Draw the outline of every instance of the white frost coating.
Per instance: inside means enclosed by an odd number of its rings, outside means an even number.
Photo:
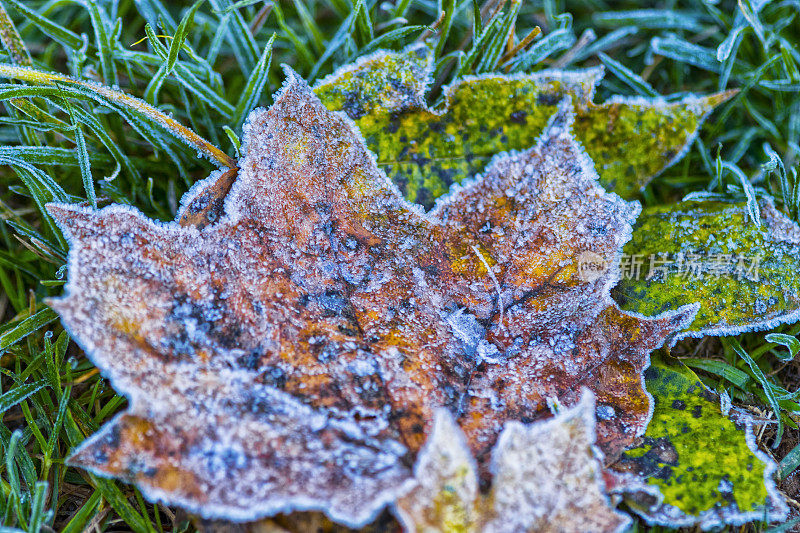
[[[553,419],[527,426],[517,422],[509,422],[500,437],[492,455],[492,471],[494,475],[493,500],[493,518],[485,526],[485,533],[558,530],[585,531],[624,531],[632,521],[625,514],[611,511],[602,475],[602,454],[594,448],[595,430],[595,401],[591,392],[585,389],[580,402],[572,408],[564,410]]]
[[[492,452],[492,486],[489,495],[481,496],[478,491],[477,467],[461,431],[448,411],[438,411],[433,431],[414,468],[416,484],[396,505],[396,512],[406,531],[458,531],[490,533],[506,533],[553,531],[619,532],[625,530],[631,522],[630,518],[612,508],[606,494],[602,471],[602,455],[595,447],[594,396],[586,389],[578,404],[561,412],[552,419],[528,425],[515,422],[508,423]]]
[[[399,521],[406,531],[430,530],[434,528],[424,528],[423,521],[431,520],[428,516],[437,514],[436,506],[448,506],[454,509],[443,512],[444,516],[434,518],[431,522],[447,520],[448,515],[454,515],[455,524],[473,528],[478,524],[479,513],[476,504],[479,497],[478,474],[478,467],[467,443],[464,434],[449,411],[443,409],[436,412],[432,431],[425,445],[419,453],[414,469],[415,480],[409,485],[408,493],[401,498],[395,506],[395,512]],[[443,528],[445,524],[440,522],[439,526]],[[427,524],[434,527],[438,524]]]
[[[446,407],[462,422],[480,475],[488,475],[489,453],[507,421],[545,415],[546,398],[557,397],[566,407],[579,402],[580,384],[588,380],[598,395],[598,443],[613,454],[644,430],[649,415],[641,377],[649,353],[690,317],[686,312],[645,319],[622,314],[607,294],[617,268],[615,263],[600,280],[582,281],[573,270],[575,253],[591,248],[606,258],[617,258],[639,208],[601,190],[589,160],[569,132],[570,113],[566,103],[533,150],[496,158],[483,177],[428,216],[410,205],[376,164],[353,123],[344,114],[328,112],[299,76],[290,71],[271,109],[253,111],[246,124],[239,176],[226,198],[226,215],[205,229],[152,222],[131,208],[112,207],[94,212],[71,206],[48,206],[71,240],[66,297],[52,302],[66,326],[120,393],[130,398],[130,409],[77,451],[72,461],[93,471],[135,481],[148,496],[186,507],[206,516],[248,521],[291,509],[317,509],[350,526],[362,525],[396,496],[413,475],[408,466],[430,432],[435,411]],[[498,304],[506,309],[504,328],[497,327]]]
[[[784,499],[778,491],[774,478],[778,465],[769,457],[759,449],[753,431],[753,422],[752,418],[740,414],[736,419],[745,424],[745,436],[748,447],[754,455],[766,465],[764,471],[764,483],[768,494],[767,511],[762,510],[747,512],[740,511],[734,502],[722,509],[715,508],[704,511],[696,516],[688,515],[678,508],[668,504],[662,504],[656,512],[643,513],[635,508],[632,509],[649,523],[661,525],[673,528],[693,527],[697,526],[704,530],[717,529],[727,525],[736,526],[756,521],[779,522],[787,518],[789,509]]]
[[[785,245],[786,249],[781,251],[773,247],[772,253],[779,252],[794,258],[800,257],[800,226],[775,207],[774,200],[770,197],[759,197],[759,203],[762,223],[774,245]],[[754,331],[761,331],[773,329],[783,324],[788,324],[800,321],[800,306],[780,316],[767,318],[756,315],[748,319],[747,323],[740,325],[721,323],[710,325],[701,330],[685,330],[678,333],[670,343],[670,347],[680,340],[686,338],[699,338],[711,335],[720,336],[732,336]],[[698,218],[702,217],[704,213],[696,213],[689,210],[672,210],[669,215],[676,217],[685,216]],[[719,201],[719,198],[712,197],[706,198],[693,193],[686,198],[695,201]],[[730,249],[733,241],[719,242],[721,247],[719,251],[736,252],[736,249]],[[686,230],[690,233],[693,226],[689,225]],[[752,249],[745,252],[752,253]]]
[[[209,186],[213,185],[226,171],[221,169],[219,170],[213,171],[205,178],[194,183],[186,193],[181,197],[178,210],[175,219],[177,222],[181,218],[186,211],[189,205]]]
[[[607,100],[605,104],[620,104],[635,107],[666,107],[684,105],[689,106],[698,115],[698,122],[696,127],[687,137],[682,147],[663,167],[650,177],[650,179],[656,178],[669,168],[679,161],[689,152],[694,141],[699,135],[701,127],[714,108],[714,106],[703,102],[703,98],[693,95],[688,95],[681,99],[676,101],[668,101],[661,97],[648,98],[644,97],[627,97],[616,95]],[[647,186],[643,184],[642,189]]]
[[[355,62],[343,66],[321,79],[316,81],[313,87],[315,91],[321,87],[335,82],[350,73],[356,72],[371,62],[392,56],[400,57],[412,54],[425,53],[425,63],[423,68],[419,73],[419,78],[415,79],[414,99],[410,100],[405,100],[385,109],[389,111],[399,111],[413,105],[424,107],[426,94],[432,79],[434,68],[434,57],[427,45],[423,43],[413,43],[399,52],[380,50],[358,58]]]
[[[489,73],[478,75],[469,75],[459,78],[443,88],[444,99],[441,105],[435,108],[428,106],[426,102],[427,89],[432,81],[434,66],[432,53],[428,53],[425,67],[415,89],[417,102],[404,102],[401,108],[405,109],[408,104],[413,104],[422,110],[440,116],[444,115],[452,104],[453,96],[460,87],[474,81],[497,79],[508,81],[529,81],[536,86],[544,86],[556,82],[563,83],[569,92],[573,90],[578,103],[588,104],[593,99],[596,88],[604,74],[604,67],[600,65],[595,67],[571,71],[567,70],[547,69],[530,74],[518,73],[507,75]],[[364,67],[367,63],[387,57],[401,57],[419,50],[428,49],[425,44],[415,43],[400,51],[379,50],[357,59],[355,63],[343,66],[316,83],[314,89],[333,83],[347,75]],[[387,111],[395,111],[390,106]]]

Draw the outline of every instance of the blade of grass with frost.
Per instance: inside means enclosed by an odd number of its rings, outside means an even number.
[[[9,104],[13,106],[21,112],[35,121],[61,128],[65,131],[68,131],[72,126],[62,121],[34,104],[30,101],[23,98],[9,100]],[[48,100],[47,104],[52,104]]]
[[[128,175],[132,178],[136,180],[140,178],[139,170],[133,164],[127,155],[121,150],[119,146],[102,126],[97,118],[90,113],[79,107],[73,107],[73,112],[79,122],[87,126],[102,144],[109,152],[115,161],[118,168],[111,175],[116,176],[120,168],[124,167]]]
[[[798,71],[797,60],[792,53],[793,51],[789,44],[783,41],[780,44],[781,53],[783,62],[784,70],[793,83],[800,83],[800,69]]]
[[[79,123],[74,120],[76,148],[84,189],[88,200],[93,208],[97,208],[96,196],[94,186],[94,181],[92,175],[89,155],[87,151],[85,138]]]
[[[237,130],[240,129],[246,117],[258,103],[268,80],[269,69],[271,64],[272,52],[272,47],[277,34],[273,33],[264,50],[258,62],[252,72],[248,80],[237,104],[232,117]]]
[[[13,432],[8,440],[4,439],[3,446],[5,449],[5,461],[6,473],[8,477],[8,484],[10,491],[9,495],[14,508],[18,511],[22,496],[21,491],[21,485],[19,477],[19,473],[16,467],[15,462],[16,451],[22,436],[22,432],[18,429]]]
[[[472,8],[472,20],[473,26],[472,31],[472,35],[477,35],[481,34],[482,24],[481,5],[479,0],[471,0]]]
[[[366,2],[362,1],[363,2],[358,2],[354,10],[356,17],[356,27],[361,34],[362,38],[362,42],[368,42],[374,39],[374,34],[373,25],[369,13],[369,8]],[[441,11],[447,9],[443,6],[453,4],[454,6],[455,0],[440,0],[440,3],[444,4],[440,10]]]
[[[164,64],[164,59],[156,54],[144,51],[121,50],[117,49],[112,53],[115,60],[131,63],[143,77],[149,78],[152,74],[145,66],[159,67]],[[209,79],[212,74],[204,58],[195,59],[190,53],[191,58],[198,63],[179,61],[187,70],[196,76],[203,77]],[[188,49],[185,45],[184,50]]]
[[[54,264],[59,265],[63,264],[66,260],[66,244],[62,245],[49,240],[30,227],[23,224],[17,221],[9,221],[5,223],[15,230],[19,237],[28,239],[28,244],[46,260]]]
[[[35,273],[31,270],[20,264],[19,260],[15,257],[7,253],[0,252],[0,266],[4,266],[10,269],[19,271],[34,280],[38,280],[41,276]],[[8,288],[10,285],[3,287],[7,296],[11,295],[13,299],[13,293]],[[1,268],[0,272],[2,272]]]
[[[315,63],[311,58],[310,62],[313,66],[308,78],[311,79],[315,78],[322,67],[345,42],[351,38],[351,34],[355,26],[359,8],[363,5],[363,0],[357,0],[355,8],[350,13],[344,20],[334,35],[326,45],[325,50]],[[282,29],[285,25],[283,21],[283,16],[278,8],[276,2],[274,11],[278,17]]]
[[[230,117],[234,110],[233,106],[199,79],[181,62],[176,61],[173,65],[176,77],[184,87],[213,108],[226,118]],[[170,72],[168,65],[170,51],[161,43],[149,23],[144,27],[150,42],[157,53],[164,61],[146,90],[146,99],[155,104],[156,95],[166,77]]]
[[[750,145],[753,141],[760,133],[760,129],[757,127],[748,127],[738,130],[731,130],[727,135],[736,140],[736,144],[730,150],[727,157],[728,162],[734,164],[738,164],[742,158],[747,152]],[[743,105],[747,106],[743,101]]]
[[[377,37],[360,50],[360,55],[364,55],[386,47],[390,44],[407,38],[418,32],[420,33],[426,30],[428,26],[420,25],[413,26],[407,26],[395,29],[382,34]]]
[[[510,67],[510,72],[525,72],[554,53],[568,49],[575,43],[576,38],[571,29],[560,29],[551,33],[531,46],[528,51],[513,58],[507,63]]]
[[[681,39],[675,36],[667,37],[654,37],[651,41],[651,48],[654,53],[673,59],[680,62],[689,64],[708,71],[718,73],[722,70],[717,60],[715,52],[705,47],[700,46]]]
[[[182,48],[190,30],[194,23],[194,19],[198,9],[203,4],[205,0],[198,0],[189,10],[183,18],[176,31],[169,49],[166,65],[167,73],[172,73],[178,58],[179,53]]]
[[[29,531],[41,531],[47,519],[51,517],[52,513],[45,510],[47,502],[47,491],[49,487],[49,483],[45,481],[37,481],[34,485],[33,497],[30,504],[31,508],[29,522]]]
[[[786,480],[800,465],[800,444],[798,444],[780,461],[777,475],[779,480]]]
[[[64,97],[63,91],[53,87],[36,87],[13,85],[0,85],[0,100],[9,100],[15,107],[19,107],[32,117],[43,122],[52,124],[52,129],[62,129],[66,131],[74,131],[74,126],[63,122],[33,105],[29,106],[20,106],[21,103],[29,104],[30,102],[21,97],[42,98],[50,105],[66,111],[66,106],[58,103],[61,98],[51,98],[50,96]],[[105,128],[101,125],[97,117],[79,107],[72,107],[72,112],[77,115],[78,121],[89,127],[112,156],[118,165],[122,164],[131,177],[138,178],[139,174],[128,157],[120,148],[117,142],[113,141]],[[44,150],[67,150],[62,148],[44,147],[14,147],[19,150],[40,151],[43,158],[48,157],[60,158],[60,153],[47,154]],[[102,161],[102,157],[91,153],[92,160]],[[71,164],[66,156],[61,164]],[[71,158],[74,162],[74,151]]]
[[[751,221],[759,227],[761,224],[760,210],[754,189],[749,179],[737,165],[728,161],[722,161],[722,167],[733,173],[738,178],[744,193],[747,199],[747,208]]]
[[[592,15],[592,19],[595,24],[602,27],[631,26],[642,28],[661,30],[672,29],[677,29],[695,32],[703,31],[705,26],[698,16],[689,12],[663,9],[642,9],[640,10],[601,12]]]
[[[18,443],[15,447],[15,453],[11,455],[12,460],[16,458],[16,463],[18,467],[19,474],[21,474],[25,482],[18,494],[24,495],[27,498],[30,494],[28,488],[34,486],[37,477],[35,467],[32,459],[26,448],[30,436],[25,432],[22,433]],[[13,439],[13,434],[9,437],[7,450],[12,449],[11,442]],[[17,477],[18,484],[20,479]]]
[[[297,57],[308,66],[311,67],[315,64],[314,60],[314,56],[302,40],[286,23],[283,12],[278,3],[273,3],[273,10],[279,27],[293,45],[295,49]],[[325,46],[322,58],[327,54],[333,54],[331,43],[334,41],[332,40]]]
[[[681,362],[692,368],[696,368],[715,375],[729,382],[740,389],[745,390],[750,382],[752,381],[750,377],[747,373],[740,370],[725,362],[711,359],[689,358],[681,358]]]
[[[490,43],[499,32],[499,28],[502,23],[502,17],[495,15],[485,25],[482,32],[473,40],[473,44],[469,52],[463,58],[459,67],[456,72],[456,79],[465,75],[475,73],[474,66]]]
[[[27,188],[45,222],[50,234],[55,236],[57,243],[52,243],[37,233],[31,228],[24,232],[29,238],[37,240],[51,248],[54,253],[59,249],[66,249],[66,243],[61,232],[44,208],[45,204],[52,201],[69,201],[70,197],[48,174],[18,157],[0,157],[0,164],[11,165],[19,178]],[[14,225],[15,221],[5,220],[7,224]],[[66,258],[65,254],[59,254]]]
[[[229,139],[234,148],[235,152],[236,152],[237,158],[240,157],[241,143],[239,138],[233,130],[228,126],[223,126],[223,130]]]
[[[634,26],[626,26],[621,28],[616,29],[592,43],[583,48],[575,54],[574,61],[581,61],[590,57],[600,52],[602,52],[619,45],[625,38],[635,35],[639,30]]]
[[[0,4],[0,40],[15,64],[26,66],[32,66],[32,59],[24,43],[1,1]]]
[[[47,386],[47,381],[43,380],[35,382],[26,384],[14,388],[0,395],[0,415],[4,414],[8,410],[46,386]]]
[[[494,71],[497,67],[498,63],[504,52],[506,44],[511,36],[518,17],[521,5],[521,1],[513,1],[507,14],[503,15],[494,37],[488,44],[474,72],[477,73],[486,73]]]
[[[44,451],[44,458],[46,467],[52,466],[52,457],[58,453],[57,446],[59,437],[65,418],[69,404],[69,400],[72,392],[72,385],[64,387],[58,402],[58,409],[52,427],[50,428],[47,446]],[[57,391],[60,387],[60,383],[57,382],[59,376],[56,368],[53,368],[51,381],[50,385]],[[45,412],[50,411],[47,408]]]
[[[140,16],[153,26],[158,26],[159,22],[165,31],[174,33],[177,25],[169,11],[160,0],[135,0],[135,4]]]
[[[245,22],[241,14],[235,6],[220,19],[220,25],[225,24],[225,33],[228,37],[228,41],[237,59],[238,66],[246,77],[251,73],[256,63],[259,56],[255,40],[249,27]],[[217,11],[221,13],[225,12],[226,8],[231,7],[229,0],[209,0],[209,4]]]
[[[771,384],[759,366],[743,348],[737,339],[733,338],[721,338],[723,344],[730,346],[748,365],[752,371],[756,379],[762,386],[767,397],[768,402],[776,415],[777,429],[775,439],[771,447],[774,449],[778,447],[782,438],[783,430],[783,423],[780,415],[781,409],[779,404],[774,394]]]
[[[786,347],[788,350],[788,355],[775,354],[778,358],[785,362],[793,360],[800,350],[800,340],[793,336],[779,333],[772,333],[765,335],[765,341]]]
[[[166,59],[162,57],[162,62],[155,74],[152,77],[145,89],[143,96],[144,100],[155,106],[157,103],[158,94],[167,76],[167,72]],[[148,23],[145,27],[146,32],[151,43],[154,49],[158,50],[156,42],[157,37]]]
[[[730,43],[729,50],[726,44],[727,40],[720,45],[717,49],[717,57],[722,63],[722,68],[719,79],[718,86],[719,90],[724,90],[727,86],[734,67],[737,60],[737,55],[744,36],[743,32],[734,30],[734,34],[733,39]],[[722,55],[723,59],[719,59]],[[747,27],[742,29],[748,29]],[[720,51],[722,48],[722,54]]]
[[[25,20],[37,26],[41,31],[55,40],[64,46],[73,50],[79,50],[84,44],[83,40],[79,35],[41,15],[36,11],[28,7],[19,0],[3,0],[14,7],[14,9],[23,15]]]
[[[777,126],[770,120],[758,111],[756,105],[749,99],[745,99],[742,103],[752,118],[757,122],[759,126],[771,136],[775,138],[781,138],[782,134],[778,130]]]
[[[63,86],[40,86],[36,87],[12,85],[8,88],[0,90],[0,95],[15,97],[23,96],[38,97],[65,97],[94,100],[120,113],[134,130],[157,150],[164,150],[178,167],[181,176],[187,176],[175,152],[169,146],[167,141],[162,139],[162,131],[167,130],[173,137],[177,137],[191,147],[192,144],[168,129],[164,125],[154,121],[148,122],[142,120],[141,115],[129,106],[119,105],[110,100],[100,97],[96,93],[79,86],[74,88]],[[101,140],[107,139],[110,151],[122,153],[101,125],[98,128],[98,135]],[[100,124],[95,117],[87,117],[82,121],[92,129],[95,123]],[[77,114],[85,113],[79,107],[74,110]],[[159,124],[159,129],[154,128],[153,123]],[[201,154],[212,158],[203,151]],[[88,86],[95,87],[94,83]],[[159,111],[160,115],[167,117]],[[123,156],[123,160],[128,158]]]
[[[74,150],[65,148],[46,146],[0,146],[0,157],[7,158],[18,158],[23,161],[33,164],[44,165],[63,165],[74,166],[78,165],[77,155]],[[104,161],[104,159],[96,154],[92,156],[95,161]]]
[[[8,147],[9,153],[0,153],[0,163],[15,167],[15,170],[23,169],[31,174],[35,180],[37,185],[36,190],[47,191],[46,201],[69,201],[71,197],[50,175],[33,165],[30,160],[26,158],[26,152],[37,149],[33,147]],[[74,164],[74,156],[73,154],[71,164]],[[31,158],[35,161],[38,158],[35,156]],[[42,163],[47,164],[46,158]],[[61,151],[62,149],[55,149]]]
[[[95,490],[83,504],[78,511],[71,516],[69,522],[62,528],[61,533],[80,533],[85,531],[87,525],[100,506],[102,500],[102,496],[100,492]]]
[[[111,45],[108,32],[110,23],[104,9],[101,9],[96,0],[71,0],[81,5],[88,11],[93,29],[95,34],[95,40],[101,65],[103,79],[107,85],[116,86],[118,82],[117,77],[116,67],[111,56]]]
[[[441,56],[450,33],[454,15],[456,10],[456,0],[439,0],[439,13],[444,12],[444,17],[441,23],[437,29],[438,33],[438,40],[435,49],[435,53],[434,57],[437,58]],[[366,9],[362,1],[362,9],[366,14]],[[370,41],[372,37],[371,24],[370,26]]]
[[[126,108],[140,116],[159,125],[166,131],[187,144],[195,148],[202,154],[222,166],[232,168],[236,166],[235,160],[192,131],[182,125],[172,118],[144,102],[120,91],[101,85],[74,79],[60,74],[45,72],[29,68],[0,64],[0,76],[26,81],[32,83],[48,85],[59,82],[83,89],[84,93],[102,103],[111,102]]]
[[[324,48],[324,38],[321,30],[314,20],[314,19],[306,8],[304,0],[293,0],[293,4],[297,12],[303,27],[306,30],[306,34],[310,43],[312,43],[314,49],[317,54],[321,53]]]
[[[776,172],[778,175],[784,205],[791,206],[791,189],[788,180],[786,169],[780,156],[776,153],[768,143],[764,143],[763,149],[769,160],[768,162],[762,165],[762,171],[767,172]]]
[[[604,53],[600,52],[598,56],[603,64],[616,76],[627,85],[633,89],[636,93],[642,96],[655,97],[660,96],[650,84],[620,63],[614,60]]]
[[[759,18],[757,10],[755,8],[749,0],[738,0],[737,3],[741,13],[749,23],[760,41],[761,42],[765,52],[769,49],[765,38],[765,30]]]

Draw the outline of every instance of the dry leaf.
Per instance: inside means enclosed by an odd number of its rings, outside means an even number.
[[[118,391],[129,398],[129,408],[78,449],[70,462],[98,473],[134,481],[148,498],[179,505],[205,517],[244,521],[293,510],[318,509],[346,525],[363,525],[413,484],[412,465],[433,427],[434,413],[444,407],[460,425],[483,480],[489,479],[489,456],[504,426],[511,421],[529,422],[549,417],[548,400],[577,404],[582,386],[597,395],[598,443],[612,459],[645,430],[652,406],[641,377],[651,351],[689,322],[697,308],[691,306],[652,319],[621,312],[608,294],[618,277],[616,263],[639,209],[600,188],[592,163],[569,133],[572,116],[567,100],[532,150],[496,157],[482,177],[457,190],[428,215],[411,206],[377,166],[353,123],[344,115],[330,112],[292,71],[271,109],[254,111],[245,127],[244,158],[218,221],[203,228],[151,221],[132,208],[114,205],[95,212],[72,204],[48,207],[71,241],[66,297],[51,302],[72,334]],[[187,193],[186,206],[219,178],[214,175]]]
[[[475,532],[494,533],[587,531],[596,532],[624,531],[631,519],[610,507],[602,472],[602,463],[594,449],[595,427],[594,398],[588,391],[578,405],[557,414],[555,418],[526,426],[518,422],[510,422],[501,434],[492,455],[492,487],[487,495],[480,494],[478,470],[464,436],[448,410],[437,412],[431,437],[420,454],[415,470],[415,487],[397,503],[399,517],[406,530],[420,532]]]

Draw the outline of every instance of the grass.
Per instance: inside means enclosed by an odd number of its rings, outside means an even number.
[[[166,2],[159,0],[0,0],[0,36],[5,47],[0,87],[0,407],[0,531],[192,531],[193,527],[184,513],[145,502],[134,488],[63,465],[70,450],[126,405],[69,338],[42,300],[62,292],[67,245],[42,206],[52,200],[102,205],[112,202],[134,205],[151,217],[172,220],[183,191],[236,154],[241,123],[252,106],[266,105],[283,80],[278,65],[285,62],[311,81],[371,50],[401,46],[425,35],[437,42],[436,98],[439,88],[458,75],[495,71],[532,71],[552,66],[572,68],[603,63],[609,72],[599,89],[599,101],[613,94],[674,96],[739,88],[741,92],[712,116],[689,155],[646,188],[640,199],[645,205],[675,201],[691,191],[711,190],[743,198],[770,192],[788,214],[798,217],[800,194],[796,171],[800,145],[800,1],[771,2],[712,0],[661,1],[642,8],[641,2],[592,0],[505,2],[501,0],[321,0]],[[755,332],[734,339],[687,341],[674,350],[711,385],[769,419],[780,415],[786,428],[779,445],[773,428],[759,434],[761,446],[779,461],[783,490],[792,499],[800,499],[800,394],[800,364],[786,358],[790,347]],[[797,336],[800,326],[789,325],[771,332]],[[96,82],[142,99],[133,101],[110,89],[99,92]],[[73,79],[44,76],[36,71],[69,74]]]

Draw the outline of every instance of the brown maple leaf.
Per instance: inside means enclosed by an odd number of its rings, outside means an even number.
[[[154,222],[130,207],[112,206],[96,211],[70,205],[48,206],[71,242],[66,296],[51,302],[72,334],[131,406],[76,451],[71,464],[135,482],[149,498],[177,504],[207,517],[246,520],[298,509],[320,509],[342,523],[361,525],[408,489],[416,456],[429,435],[437,409],[448,409],[463,430],[485,480],[490,452],[507,421],[529,422],[550,416],[549,400],[574,405],[583,386],[597,395],[598,442],[610,459],[644,431],[652,408],[641,377],[650,352],[693,317],[695,306],[651,319],[621,312],[608,293],[618,278],[617,260],[640,208],[600,189],[593,165],[570,133],[571,113],[567,100],[534,149],[496,157],[483,176],[457,189],[427,214],[410,205],[380,170],[348,117],[328,111],[292,71],[271,109],[254,111],[245,127],[244,155],[220,219],[202,229]],[[186,194],[184,206],[218,177],[213,176]]]

